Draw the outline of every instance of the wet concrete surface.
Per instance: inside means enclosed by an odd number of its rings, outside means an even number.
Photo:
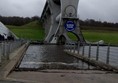
[[[64,46],[60,45],[30,45],[26,52],[26,53],[19,67],[19,69],[89,69],[87,68],[91,69],[95,69],[96,68],[89,65],[84,62],[83,62],[72,56],[66,54],[63,50],[64,50]]]

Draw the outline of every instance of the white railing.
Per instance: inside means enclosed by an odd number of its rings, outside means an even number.
[[[108,64],[112,66],[118,67],[118,46],[111,46],[110,44],[102,46],[103,45],[96,44],[98,45],[87,44],[79,45],[81,44],[76,44],[70,45],[72,44],[66,44],[65,47],[66,51],[72,52],[86,57],[89,59],[91,59],[102,62],[106,64]]]
[[[5,62],[3,61],[9,60],[10,54],[15,51],[15,50],[21,46],[25,43],[27,42],[20,40],[15,41],[3,42],[0,43],[0,63]]]

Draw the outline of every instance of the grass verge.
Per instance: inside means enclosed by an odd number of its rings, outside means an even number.
[[[38,21],[33,21],[35,22],[32,22],[28,24],[21,26],[15,26],[7,25],[8,28],[15,34],[20,38],[28,39],[33,40],[43,40],[45,35],[44,32],[44,30],[41,25]]]

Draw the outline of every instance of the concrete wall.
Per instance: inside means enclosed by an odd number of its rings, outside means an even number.
[[[25,43],[25,41],[13,41],[9,42],[4,42],[0,43],[0,63],[10,59],[10,56],[9,55],[14,51]],[[12,56],[11,55],[11,57],[12,57]]]

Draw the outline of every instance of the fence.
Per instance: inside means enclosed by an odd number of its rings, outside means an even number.
[[[1,42],[0,45],[0,63],[4,62],[5,61],[9,60],[10,55],[9,57],[10,53],[11,53],[15,50],[21,46],[25,43],[25,41],[17,40],[19,41],[15,41],[5,42]]]
[[[105,46],[102,46],[98,44],[96,45],[88,44],[90,45],[82,44],[84,45],[77,44],[79,45],[75,44],[71,45],[72,44],[66,44],[65,46],[67,51],[69,51],[86,57],[89,59],[91,59],[102,62],[109,65],[113,66],[118,67],[118,47],[116,46],[110,46],[110,44]]]

